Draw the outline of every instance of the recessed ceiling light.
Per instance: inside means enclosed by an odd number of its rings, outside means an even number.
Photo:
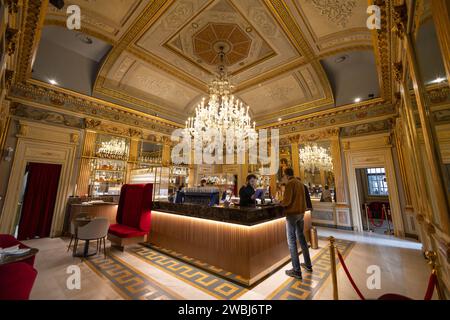
[[[443,77],[437,77],[436,79],[431,81],[430,84],[437,83],[441,83],[445,81],[447,79]]]
[[[282,121],[282,118],[278,118],[278,121]]]
[[[57,81],[53,79],[49,79],[48,82],[53,85],[57,85],[59,83]]]
[[[76,36],[80,41],[84,43],[89,45],[93,43],[93,39],[88,36],[82,33],[77,33]]]
[[[355,98],[354,101],[356,103],[357,103],[361,102],[361,98],[357,97],[359,98]]]
[[[344,55],[342,56],[341,56],[335,59],[335,63],[341,63],[345,61],[346,59],[347,61],[348,55]]]

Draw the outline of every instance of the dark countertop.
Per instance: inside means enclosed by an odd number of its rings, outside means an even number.
[[[196,204],[176,204],[168,202],[161,202],[157,201],[153,203],[152,210],[186,216],[225,222],[249,226],[251,226],[276,219],[284,216],[282,207],[279,205],[270,205],[262,206],[242,207],[237,206],[229,207],[212,207]]]
[[[118,205],[118,203],[110,202],[98,202],[96,203],[86,203],[88,204],[78,203],[72,204],[72,206],[96,206],[113,205]]]

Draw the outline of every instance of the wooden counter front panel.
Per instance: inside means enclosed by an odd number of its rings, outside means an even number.
[[[152,224],[149,241],[152,244],[166,248],[241,276],[246,284],[252,284],[281,264],[289,260],[289,253],[286,240],[285,218],[278,219],[252,227],[232,224],[153,211],[152,216]]]

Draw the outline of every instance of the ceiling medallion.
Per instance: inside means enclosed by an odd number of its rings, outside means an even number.
[[[307,2],[310,2],[315,8],[319,10],[321,15],[325,15],[329,20],[335,23],[343,28],[345,28],[347,24],[350,17],[351,17],[353,8],[357,5],[355,0],[330,0],[326,1],[320,0],[307,0]]]
[[[255,127],[255,122],[252,123],[249,113],[249,105],[245,108],[244,104],[232,95],[231,92],[233,87],[230,82],[227,76],[225,64],[225,46],[220,46],[218,54],[220,63],[218,67],[218,75],[216,79],[212,81],[209,87],[209,99],[206,105],[205,97],[195,110],[195,117],[189,117],[186,123],[185,129],[188,135],[195,139],[199,138],[206,145],[212,138],[215,133],[224,140],[233,139],[233,141],[241,141],[258,136]],[[227,152],[235,151],[227,149]],[[238,142],[238,146],[242,145]]]

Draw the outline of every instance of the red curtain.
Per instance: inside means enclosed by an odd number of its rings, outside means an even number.
[[[28,168],[28,177],[19,226],[18,235],[18,240],[23,240],[36,237],[49,237],[58,187],[61,169],[61,165],[38,163],[29,163]]]

